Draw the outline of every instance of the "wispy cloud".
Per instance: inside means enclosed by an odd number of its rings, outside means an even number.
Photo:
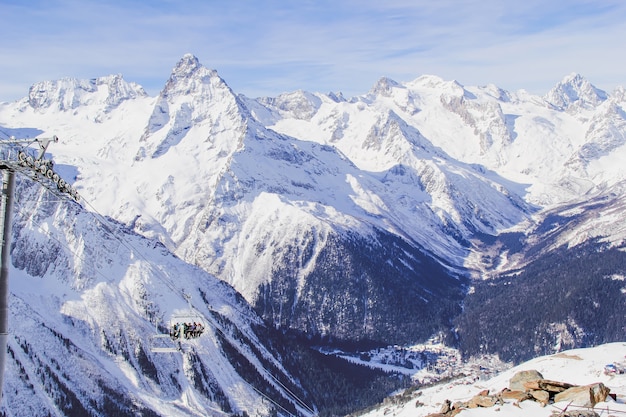
[[[25,2],[2,0],[0,6],[3,23],[0,28],[0,100],[11,100],[25,95],[29,86],[36,81],[66,77],[90,78],[113,73],[123,73],[126,79],[140,83],[152,93],[159,91],[173,66],[185,52],[195,53],[205,65],[216,69],[234,90],[250,96],[273,95],[296,89],[327,92],[340,90],[349,95],[365,93],[381,75],[406,82],[426,73],[457,80],[468,85],[494,83],[508,89],[526,88],[541,94],[571,71],[580,72],[603,89],[626,83],[621,41],[626,38],[626,5],[622,1],[574,0],[562,2],[496,0],[384,1],[363,0],[303,1],[258,0],[253,2],[138,0],[123,1],[61,0]]]

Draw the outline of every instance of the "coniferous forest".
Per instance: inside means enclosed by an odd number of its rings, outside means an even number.
[[[483,353],[498,353],[503,360],[517,362],[571,348],[582,347],[623,340],[626,334],[626,298],[624,294],[626,286],[626,253],[623,247],[609,248],[597,242],[590,242],[573,248],[562,247],[540,257],[523,270],[515,273],[476,283],[473,291],[465,300],[463,313],[456,319],[458,343],[465,356]]]

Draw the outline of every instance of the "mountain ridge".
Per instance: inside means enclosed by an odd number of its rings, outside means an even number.
[[[439,333],[454,338],[454,323],[473,280],[524,268],[534,255],[599,238],[609,245],[619,246],[626,236],[618,223],[625,172],[620,163],[626,151],[625,93],[619,89],[608,95],[577,75],[566,76],[546,97],[507,92],[495,86],[472,87],[426,75],[404,84],[383,77],[366,95],[346,99],[337,95],[297,91],[270,98],[251,99],[234,93],[218,73],[203,66],[189,53],[175,65],[159,96],[149,97],[120,77],[38,83],[34,99],[0,104],[0,125],[7,134],[57,134],[62,140],[48,151],[94,213],[114,220],[121,234],[145,238],[186,265],[204,271],[200,282],[213,282],[213,277],[231,285],[253,309],[252,322],[323,344],[368,345],[422,342]],[[31,279],[71,268],[68,280],[76,295],[85,297],[97,282],[73,263],[80,259],[55,244],[51,245],[68,263],[57,266],[54,253],[31,243],[48,240],[38,227],[22,237],[22,224],[14,231],[13,268]],[[260,397],[248,389],[245,400],[228,401],[220,376],[209,376],[209,364],[186,355],[187,379],[174,378],[209,397],[209,406],[251,413]],[[132,348],[133,354],[113,349],[147,387],[176,367],[145,359],[146,317],[142,318],[140,337],[114,336]],[[241,353],[241,349],[265,349],[262,342],[226,342],[222,336],[214,336],[222,348],[219,361],[240,363],[239,373],[261,357]],[[106,319],[77,310],[66,300],[66,315],[93,328],[111,328]],[[69,216],[42,205],[48,226]],[[242,332],[251,340],[255,339],[249,325],[238,321],[232,334]],[[572,219],[550,235],[553,220],[568,216]],[[584,210],[608,215],[606,224],[592,215],[575,216]],[[18,195],[41,200],[22,184]],[[157,290],[147,300],[156,297],[167,306],[167,298]],[[206,317],[217,317],[208,304],[202,307]],[[173,384],[166,386],[173,396],[183,393]],[[133,286],[128,293],[139,298],[143,290]],[[589,202],[604,199],[611,202],[601,207]],[[131,302],[123,314],[137,315]],[[289,402],[288,395],[279,389],[276,395]],[[149,281],[156,271],[137,276]],[[83,246],[90,257],[98,252]],[[260,378],[269,378],[260,366]],[[48,306],[56,315],[59,305]],[[233,314],[227,320],[244,320]],[[111,303],[104,295],[98,302]],[[120,262],[110,255],[107,262]]]

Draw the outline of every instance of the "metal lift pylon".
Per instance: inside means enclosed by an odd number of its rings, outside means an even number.
[[[10,247],[12,223],[11,218],[12,205],[15,185],[14,180],[15,173],[11,170],[2,168],[2,191],[0,205],[0,220],[3,223],[0,229],[1,236],[0,259],[1,264],[0,269],[0,402],[2,399],[2,392],[7,348],[8,328],[8,295],[9,291],[8,287],[10,254]]]
[[[2,399],[8,335],[9,295],[9,275],[12,222],[12,210],[15,188],[15,173],[20,172],[41,183],[47,188],[57,194],[68,194],[73,200],[78,201],[78,195],[75,190],[54,171],[52,161],[43,159],[48,145],[52,142],[57,142],[59,138],[55,136],[51,138],[31,139],[16,139],[12,137],[8,140],[0,140],[0,169],[2,173],[2,186],[0,198],[0,258],[0,392],[0,403]],[[28,146],[36,142],[39,146],[39,153],[35,155]]]

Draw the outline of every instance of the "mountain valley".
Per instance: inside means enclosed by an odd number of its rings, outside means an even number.
[[[57,170],[81,195],[81,204],[61,200],[32,180],[18,174],[11,249],[10,331],[3,409],[4,415],[260,415],[344,415],[382,400],[382,396],[416,382],[411,373],[372,365],[375,351],[427,344],[411,369],[433,365],[442,356],[440,345],[459,350],[459,361],[484,356],[513,363],[568,349],[626,340],[626,225],[624,221],[626,170],[626,89],[602,92],[578,74],[568,75],[543,97],[488,86],[468,87],[427,74],[404,84],[382,77],[367,94],[347,99],[340,93],[289,92],[275,97],[250,98],[236,94],[218,74],[188,53],[175,65],[159,96],[153,97],[118,74],[88,80],[66,79],[36,83],[23,100],[0,104],[0,139],[59,136],[47,151]],[[203,318],[207,334],[181,344],[181,352],[161,354],[150,349],[175,315]],[[345,357],[368,358],[350,363]]]

